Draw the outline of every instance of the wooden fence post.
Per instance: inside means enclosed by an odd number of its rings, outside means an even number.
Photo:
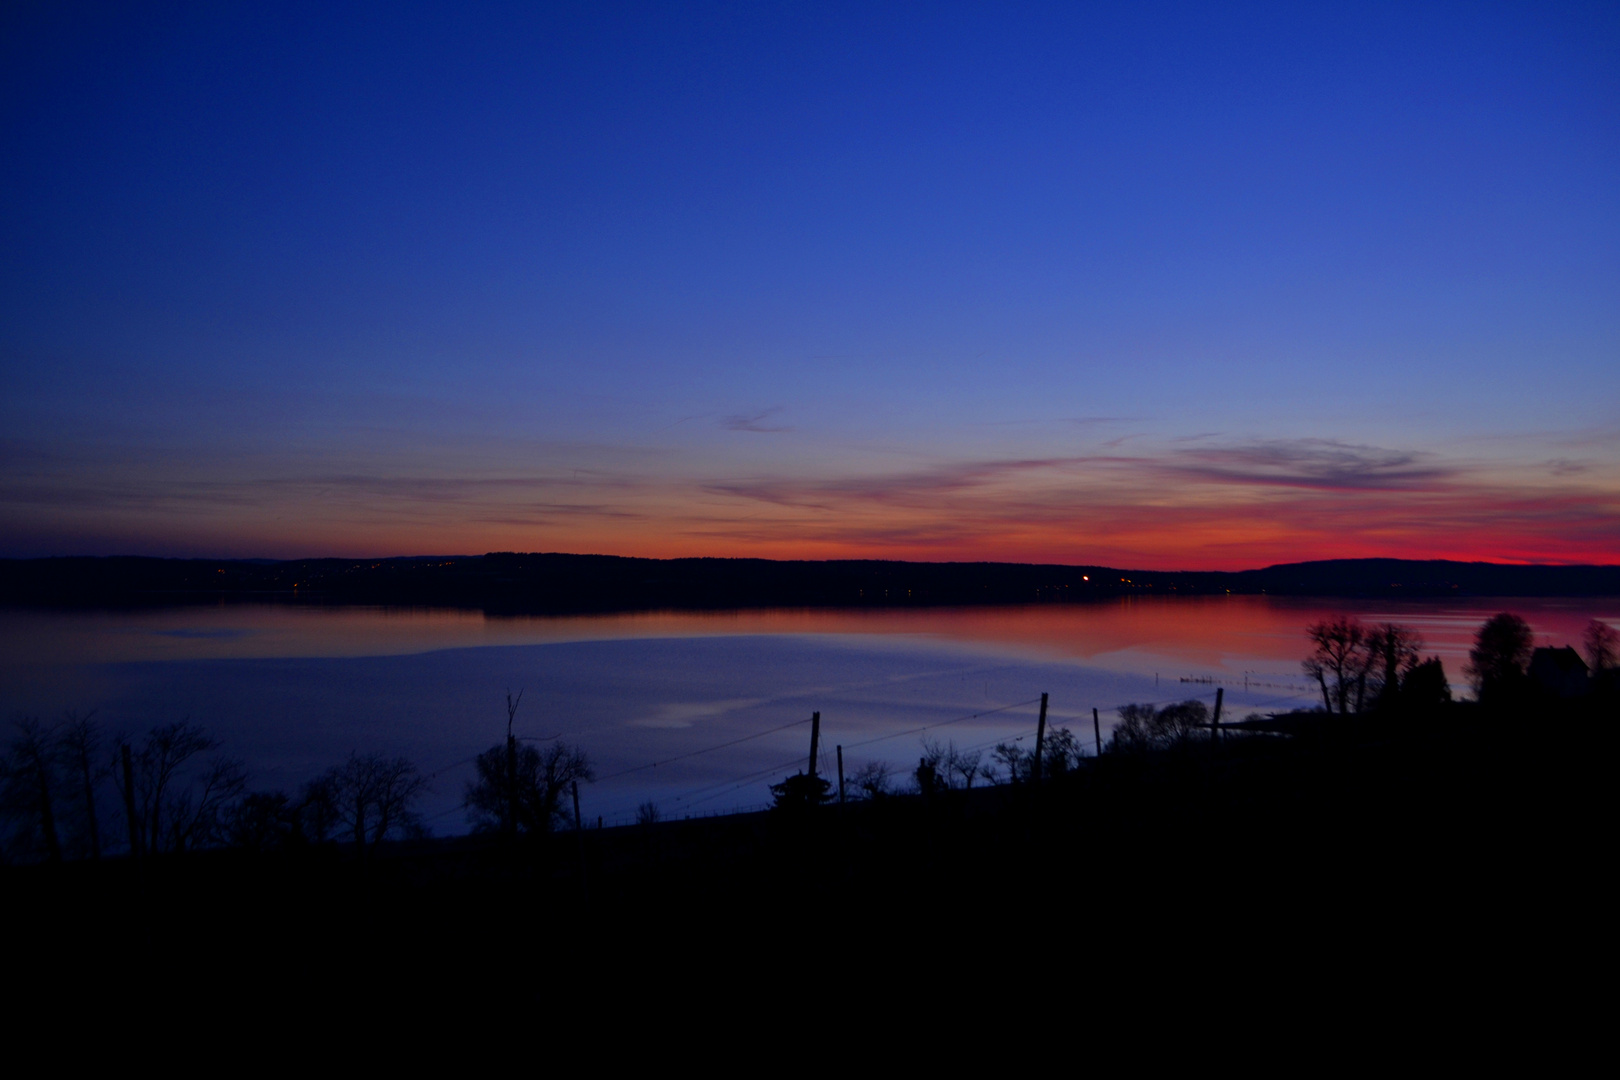
[[[819,711],[814,711],[811,719],[812,727],[808,774],[813,779],[817,774],[817,761],[819,742],[819,731],[820,715]]]
[[[1048,693],[1041,693],[1040,706],[1035,754],[1032,767],[1032,782],[1037,784],[1041,781],[1042,767],[1042,760],[1048,703]]]
[[[132,858],[138,858],[142,855],[141,832],[136,813],[132,763],[130,748],[127,743],[120,747],[123,778],[123,792]]]

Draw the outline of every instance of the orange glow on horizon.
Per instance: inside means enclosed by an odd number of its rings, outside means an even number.
[[[139,473],[114,494],[93,484],[75,490],[48,476],[10,535],[42,553],[128,553],[291,558],[550,551],[649,557],[733,557],[1045,563],[1167,570],[1234,570],[1321,559],[1385,557],[1514,563],[1613,564],[1620,549],[1620,486],[1602,469],[1555,477],[1526,468],[1440,462],[1403,474],[1372,463],[1342,465],[1350,451],[1306,442],[1288,459],[1276,444],[1106,456],[938,464],[877,475],[808,470],[713,480],[692,476],[692,466],[670,458],[669,473],[493,474],[476,462],[429,477],[411,475],[411,462],[395,465],[402,475],[294,478],[266,486]]]

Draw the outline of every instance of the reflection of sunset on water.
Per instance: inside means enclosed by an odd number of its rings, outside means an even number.
[[[1578,644],[1582,629],[1592,617],[1620,621],[1620,599],[1483,598],[1450,601],[1316,600],[1257,596],[1201,598],[1129,598],[1084,605],[892,609],[771,609],[712,612],[661,611],[592,616],[489,617],[478,611],[427,608],[224,606],[118,612],[0,611],[0,640],[9,666],[240,658],[380,656],[484,646],[609,639],[802,634],[893,636],[922,635],[978,649],[1037,658],[1069,659],[1124,672],[1181,676],[1262,674],[1295,678],[1305,651],[1305,625],[1333,614],[1351,613],[1368,622],[1395,621],[1419,630],[1430,654],[1440,655],[1454,684],[1462,684],[1462,665],[1478,625],[1499,610],[1515,611],[1531,622],[1539,644]]]
[[[564,732],[612,771],[760,732],[820,711],[831,743],[874,743],[866,750],[903,771],[915,757],[917,737],[889,738],[894,733],[1051,694],[1051,722],[1085,731],[1096,707],[1104,735],[1124,702],[1212,701],[1221,687],[1231,716],[1317,705],[1320,693],[1301,673],[1307,623],[1338,613],[1413,626],[1442,660],[1455,693],[1467,693],[1463,665],[1472,636],[1484,619],[1504,608],[1525,616],[1541,644],[1575,642],[1592,616],[1620,622],[1620,600],[1479,600],[1400,604],[1235,596],[1203,599],[1130,598],[1094,604],[1013,607],[633,613],[606,616],[490,618],[476,611],[242,605],[113,612],[0,610],[0,708],[15,716],[95,710],[110,726],[136,729],[189,716],[216,731],[266,782],[291,788],[361,744],[405,754],[430,770],[477,752],[499,730],[501,694],[526,688],[523,732],[545,737]],[[646,797],[666,799],[793,758],[799,736],[785,733],[661,772],[593,787],[590,798],[609,815],[628,815]],[[938,734],[967,747],[1029,737],[1034,717],[1028,706],[947,727]],[[458,774],[428,801],[447,832],[458,828]],[[756,805],[764,781],[731,791],[705,809]]]

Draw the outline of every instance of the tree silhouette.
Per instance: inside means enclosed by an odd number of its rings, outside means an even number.
[[[993,760],[1008,770],[1008,782],[1015,784],[1027,779],[1029,775],[1029,756],[1014,742],[1000,742],[993,748]]]
[[[200,762],[195,759],[219,749],[219,744],[203,729],[186,721],[153,728],[138,749],[122,737],[116,741],[120,748],[131,747],[133,790],[125,793],[123,779],[116,770],[113,779],[136,813],[131,834],[149,852],[178,851],[206,845],[221,838],[221,815],[246,786],[247,774],[242,762],[215,753]]]
[[[891,794],[893,787],[893,776],[889,765],[882,761],[869,761],[856,771],[851,780],[850,788],[858,798],[873,799],[881,799]]]
[[[1047,730],[1042,750],[1041,777],[1052,778],[1076,769],[1084,755],[1078,737],[1067,727],[1058,726]],[[992,752],[992,761],[1008,770],[1008,783],[1016,784],[1028,780],[1032,775],[1034,750],[1025,751],[1015,742],[997,743]],[[988,779],[993,779],[998,775],[989,767],[980,772]]]
[[[224,839],[230,846],[255,851],[269,851],[283,848],[302,839],[300,808],[284,792],[250,792],[225,814]]]
[[[1474,647],[1470,650],[1468,670],[1478,699],[1482,701],[1497,700],[1518,689],[1524,678],[1525,668],[1533,650],[1533,633],[1527,622],[1516,614],[1502,612],[1486,621],[1477,632]]]
[[[1369,649],[1368,630],[1353,616],[1340,615],[1307,626],[1307,635],[1313,644],[1313,653],[1301,664],[1306,673],[1318,681],[1327,711],[1347,714],[1352,711],[1360,712],[1365,696],[1367,677],[1377,657]]]
[[[338,790],[335,769],[307,781],[302,787],[297,808],[300,830],[310,842],[324,843],[331,839],[339,825],[337,804]]]
[[[1115,728],[1106,745],[1107,753],[1143,753],[1178,749],[1199,738],[1207,737],[1209,722],[1208,708],[1200,701],[1193,699],[1156,710],[1151,704],[1129,704],[1118,708],[1120,722]]]
[[[411,832],[420,824],[413,808],[416,801],[427,789],[427,782],[412,763],[402,757],[390,758],[374,753],[363,755],[352,753],[348,761],[325,774],[319,791],[328,798],[335,825],[346,831],[360,851],[380,843],[392,833]]]
[[[1442,706],[1452,701],[1452,694],[1444,673],[1442,662],[1437,656],[1414,666],[1405,674],[1400,687],[1400,701],[1403,708],[1417,710]]]
[[[983,755],[981,750],[959,750],[953,741],[948,744],[943,757],[942,770],[948,779],[953,777],[959,779],[964,790],[971,790],[974,781],[982,777],[989,779],[994,774],[991,770],[981,767]]]
[[[85,844],[90,858],[100,858],[101,844],[95,791],[112,770],[100,760],[101,732],[93,720],[93,713],[81,717],[75,712],[69,712],[60,734],[61,753],[64,765],[71,775],[73,784],[77,787],[84,814]]]
[[[1048,731],[1043,749],[1042,776],[1048,778],[1059,776],[1069,772],[1078,767],[1083,754],[1079,740],[1069,728],[1060,725]]]
[[[806,774],[801,771],[770,787],[774,800],[773,808],[786,813],[797,812],[827,803],[831,798],[829,781],[815,774]]]
[[[949,782],[945,764],[946,750],[935,741],[925,738],[921,742],[924,751],[912,776],[920,794],[930,796],[948,790]]]
[[[1620,634],[1605,622],[1593,618],[1588,624],[1583,633],[1583,646],[1588,664],[1594,675],[1615,668],[1617,660],[1620,656]]]
[[[489,748],[475,760],[477,779],[466,784],[463,802],[475,831],[499,831],[507,835],[545,833],[570,819],[564,797],[571,783],[594,780],[594,771],[583,750],[559,741],[540,748],[520,744],[510,737],[506,743]]]
[[[1366,648],[1372,665],[1379,675],[1375,702],[1379,707],[1388,708],[1395,705],[1399,697],[1403,678],[1418,664],[1424,643],[1417,631],[1407,626],[1386,622],[1375,626],[1368,632]]]
[[[0,772],[0,795],[9,814],[26,822],[25,835],[41,844],[48,859],[55,863],[62,859],[62,846],[57,825],[57,768],[61,751],[60,734],[55,727],[30,717],[17,721]]]

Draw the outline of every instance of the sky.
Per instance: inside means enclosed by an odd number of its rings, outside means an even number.
[[[1620,7],[1548,4],[396,4],[6,4],[0,22],[0,555],[378,556],[520,550],[634,555],[1033,561],[1165,569],[1234,569],[1307,559],[1368,556],[1615,563],[1620,545]]]

